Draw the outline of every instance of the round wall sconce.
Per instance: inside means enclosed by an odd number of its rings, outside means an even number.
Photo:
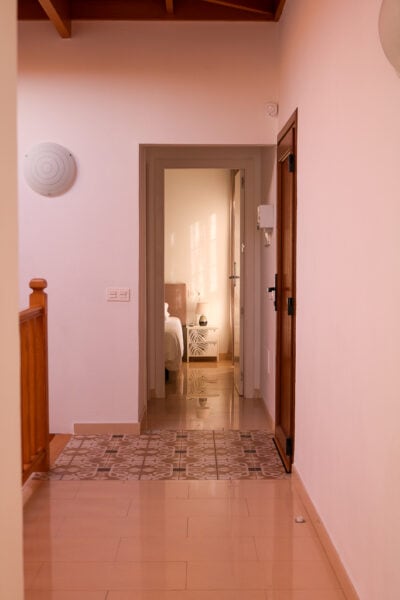
[[[29,151],[25,156],[24,169],[25,178],[31,189],[40,194],[46,196],[57,196],[66,192],[73,184],[76,177],[76,164],[74,158],[68,149],[56,143],[40,143],[33,147]]]
[[[400,76],[400,0],[383,0],[380,11],[379,20],[379,34],[382,47],[387,58]]]

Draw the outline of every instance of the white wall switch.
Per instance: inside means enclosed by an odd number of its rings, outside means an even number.
[[[130,288],[119,288],[118,291],[118,300],[122,302],[129,302],[130,300]]]
[[[130,296],[131,292],[130,288],[120,287],[110,287],[106,289],[106,297],[107,301],[112,302],[130,302]]]
[[[118,288],[112,287],[108,287],[110,288],[106,288],[106,297],[107,301],[118,301]]]

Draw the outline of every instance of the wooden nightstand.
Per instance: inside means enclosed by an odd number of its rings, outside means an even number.
[[[190,361],[190,358],[199,358],[203,357],[208,358],[216,358],[217,362],[219,359],[218,327],[202,326],[195,326],[187,326],[186,330],[187,338],[187,360]]]

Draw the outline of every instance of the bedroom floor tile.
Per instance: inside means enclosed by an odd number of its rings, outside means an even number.
[[[182,368],[175,380],[167,383],[165,389],[166,397],[162,399],[152,399],[148,402],[146,418],[144,425],[147,430],[167,428],[200,430],[211,429],[260,429],[271,430],[271,424],[268,420],[262,399],[246,399],[238,396],[234,388],[233,371],[232,364],[228,361],[213,362],[209,361],[196,361],[188,363],[183,363]]]

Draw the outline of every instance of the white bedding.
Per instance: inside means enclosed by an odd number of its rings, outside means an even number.
[[[165,319],[164,351],[165,361],[165,368],[171,371],[176,371],[180,369],[182,362],[182,358],[184,350],[183,335],[182,325],[180,319],[176,317],[170,316]]]

